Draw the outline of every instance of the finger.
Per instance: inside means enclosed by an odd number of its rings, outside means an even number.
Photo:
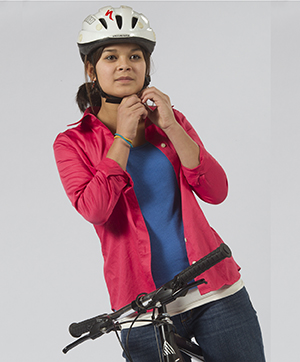
[[[155,98],[156,100],[159,99],[152,94],[153,93],[148,92],[146,93],[141,95],[141,101],[144,106],[150,111],[152,111],[151,106],[155,106]],[[151,102],[152,102],[152,104],[148,103]]]
[[[139,99],[139,102],[133,104],[127,107],[126,107],[128,115],[129,116],[133,117],[134,119],[138,119],[141,117],[146,118],[148,114],[148,112],[145,107],[141,102]]]
[[[141,99],[142,103],[145,103],[149,100],[155,103],[162,101],[166,101],[167,100],[167,96],[155,88],[151,89],[149,89],[142,94]]]
[[[142,103],[140,99],[139,98],[139,102],[132,104],[129,108],[128,106],[128,110],[135,114],[144,118],[146,118],[148,114],[148,111],[144,104]]]
[[[155,87],[147,87],[149,88],[145,88],[141,93],[140,98],[141,98],[146,95],[151,94],[164,95],[164,93],[163,93]]]
[[[143,90],[140,96],[140,98],[142,102],[142,103],[146,103],[151,97],[152,96],[153,96],[154,89],[153,88],[155,87],[150,87],[152,88],[147,88]]]
[[[149,111],[153,112],[152,111],[148,106],[143,105],[143,109],[142,118],[145,119],[148,117],[149,113]]]
[[[141,101],[139,97],[135,94],[127,97],[124,97],[121,103],[121,105],[125,105],[125,106],[129,107],[137,103],[140,103]]]
[[[147,103],[143,103],[143,104],[147,111],[152,113],[154,110],[155,109],[151,109],[148,105]]]

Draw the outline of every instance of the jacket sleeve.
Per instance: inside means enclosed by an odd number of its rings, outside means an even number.
[[[189,169],[181,165],[182,172],[188,183],[199,198],[208,203],[214,204],[218,204],[222,202],[226,199],[228,192],[228,181],[225,172],[218,162],[208,153],[199,137],[197,133],[188,121],[180,112],[174,110],[176,118],[191,138],[199,145],[200,151],[200,165],[193,169]]]
[[[127,189],[133,187],[132,181],[130,177],[114,160],[104,157],[96,167],[91,166],[84,152],[65,135],[60,133],[53,144],[55,158],[59,174],[64,188],[72,204],[76,209],[85,219],[93,224],[103,224],[107,221],[116,205],[122,192]]]

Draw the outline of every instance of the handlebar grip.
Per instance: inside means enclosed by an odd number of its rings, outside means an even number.
[[[191,281],[198,276],[227,257],[231,257],[231,250],[226,244],[222,243],[219,247],[204,257],[181,272],[174,278],[174,282],[176,286],[181,287]]]
[[[78,323],[72,323],[69,327],[69,332],[73,337],[77,338],[81,336],[81,335],[90,331],[93,326],[96,322],[96,318],[98,318],[99,317],[94,317]]]

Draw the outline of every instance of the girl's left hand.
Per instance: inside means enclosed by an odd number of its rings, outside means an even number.
[[[151,121],[153,123],[164,131],[167,131],[167,129],[177,123],[173,112],[171,103],[169,97],[154,87],[150,87],[143,90],[140,96],[142,103],[146,104],[147,101],[150,100],[154,102],[157,108],[153,111],[149,110],[148,113],[148,117]]]

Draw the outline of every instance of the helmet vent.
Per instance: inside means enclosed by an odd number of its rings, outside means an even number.
[[[106,30],[108,28],[106,20],[104,18],[100,18],[99,20],[101,23],[105,28]]]
[[[120,30],[122,27],[122,25],[123,21],[122,16],[118,15],[115,16],[118,27]]]
[[[138,21],[138,18],[134,17],[132,17],[132,29],[134,29]]]

